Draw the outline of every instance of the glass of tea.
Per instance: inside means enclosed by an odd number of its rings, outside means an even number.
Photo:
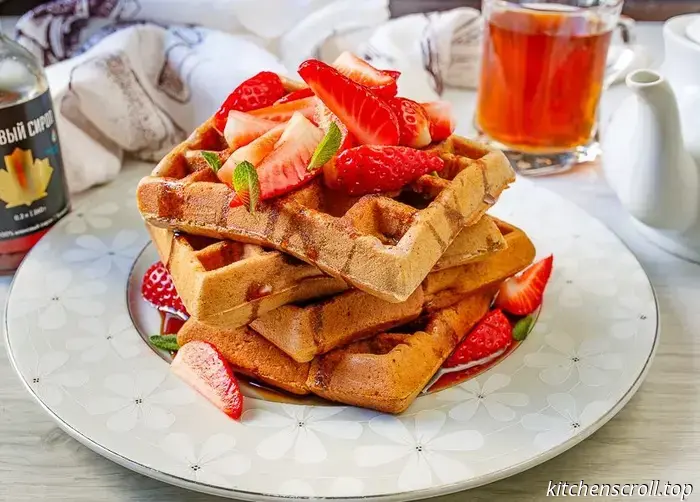
[[[602,90],[606,84],[606,60],[612,33],[618,26],[623,28],[623,41],[629,41],[629,24],[619,20],[623,0],[539,0],[535,2],[522,0],[483,0],[484,31],[482,61],[475,120],[476,128],[484,139],[502,148],[509,157],[515,169],[525,175],[549,174],[563,171],[580,162],[591,160],[597,153],[596,130],[598,106]]]

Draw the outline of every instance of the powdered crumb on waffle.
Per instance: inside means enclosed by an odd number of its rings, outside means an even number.
[[[137,194],[139,209],[146,220],[154,225],[178,230],[191,234],[230,239],[277,248],[319,268],[330,275],[343,280],[362,290],[391,302],[404,301],[411,295],[464,227],[475,224],[514,178],[512,168],[502,153],[466,139],[455,136],[430,147],[446,161],[440,177],[425,175],[397,196],[373,195],[351,198],[325,188],[320,177],[298,190],[263,203],[257,212],[252,214],[242,207],[229,208],[234,192],[219,180],[200,155],[201,150],[215,151],[224,161],[230,154],[222,137],[214,128],[211,118],[162,160],[151,175],[141,181]]]
[[[429,274],[424,283],[405,303],[390,303],[358,290],[352,290],[305,306],[289,305],[281,307],[254,320],[249,326],[299,362],[308,362],[316,356],[346,344],[407,323],[416,318],[424,311],[429,312],[452,305],[467,294],[487,285],[501,281],[525,268],[534,259],[534,247],[525,234],[514,226],[498,222],[508,242],[507,248],[474,263]]]
[[[207,324],[229,328],[244,325],[256,318],[283,305],[342,292],[350,287],[344,281],[328,276],[317,268],[278,251],[264,249],[257,245],[177,233],[147,224],[147,228],[162,260],[168,267],[176,287],[189,313]],[[506,247],[506,242],[495,220],[486,215],[475,224],[463,230],[436,264],[434,270],[457,266],[492,254]]]
[[[330,400],[391,413],[401,413],[409,406],[458,344],[487,312],[498,286],[491,286],[470,294],[454,305],[433,314],[427,321],[425,328],[411,334],[395,333],[382,333],[372,338],[354,343],[348,346],[318,357],[311,364],[307,384],[311,392]]]

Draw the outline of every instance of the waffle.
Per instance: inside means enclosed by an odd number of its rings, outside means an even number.
[[[193,316],[210,325],[225,327],[241,326],[262,315],[283,305],[338,293],[347,290],[349,286],[343,281],[326,275],[317,268],[278,251],[265,249],[257,245],[177,233],[147,224],[147,228],[162,260],[167,266],[188,312]],[[470,262],[505,248],[506,242],[495,220],[486,215],[474,225],[466,228],[460,233],[432,270],[442,270]]]
[[[514,178],[513,171],[503,153],[456,136],[430,147],[446,162],[440,176],[424,175],[400,193],[351,198],[327,189],[319,176],[298,190],[265,202],[252,214],[242,207],[230,208],[229,204],[235,194],[228,186],[220,182],[201,156],[201,150],[216,151],[223,162],[231,153],[210,119],[166,156],[139,185],[137,195],[139,209],[144,218],[153,225],[209,237],[224,238],[275,248],[316,266],[328,274],[387,301],[404,302],[416,289],[464,227],[475,224]]]
[[[227,329],[208,325],[192,317],[177,334],[180,345],[193,340],[207,341],[216,346],[238,372],[272,386],[296,394],[314,393],[327,399],[398,414],[409,406],[458,343],[486,311],[500,282],[528,265],[534,257],[534,248],[523,231],[499,221],[499,225],[508,244],[507,248],[479,261],[444,272],[433,272],[414,295],[423,294],[421,317],[416,320],[415,304],[407,305],[404,320],[394,322],[394,329],[404,333],[386,333],[387,328],[378,326],[372,330],[367,329],[368,317],[382,318],[388,314],[370,309],[367,303],[354,303],[354,308],[339,309],[334,303],[339,297],[299,306],[287,306],[270,313],[248,326]],[[275,344],[301,343],[304,338],[311,339],[328,349],[333,342],[349,344],[317,356],[310,362],[297,362]],[[343,297],[351,293],[371,302],[382,301],[364,293],[354,290],[338,295]],[[384,303],[388,309],[400,309],[402,304]],[[259,327],[271,319],[275,322],[267,325],[267,333]],[[274,343],[257,333],[253,326],[266,334]],[[450,280],[458,269],[460,278]],[[312,321],[317,314],[323,321]],[[294,321],[305,328],[294,328]]]
[[[382,333],[372,338],[356,342],[346,347],[318,357],[311,364],[306,384],[309,390],[319,396],[330,400],[391,413],[400,413],[408,407],[459,343],[479,320],[487,313],[498,285],[496,284],[477,291],[465,297],[453,306],[437,311],[428,318],[424,328],[412,333]]]
[[[535,253],[532,243],[521,230],[501,222],[500,226],[508,243],[508,248],[474,263],[429,274],[423,283],[405,303],[390,303],[355,289],[305,306],[287,305],[265,314],[248,325],[298,362],[308,362],[316,356],[348,343],[403,325],[417,318],[423,311],[432,312],[452,305],[468,294],[482,287],[502,280],[520,271],[532,262]]]

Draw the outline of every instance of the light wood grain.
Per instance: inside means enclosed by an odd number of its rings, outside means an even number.
[[[634,398],[612,421],[583,443],[547,463],[511,478],[467,492],[434,499],[438,502],[513,500],[526,502],[544,500],[548,480],[575,482],[583,479],[588,483],[642,482],[655,479],[680,483],[694,483],[696,492],[689,500],[700,500],[700,266],[684,262],[660,251],[640,237],[630,226],[630,221],[605,183],[598,166],[587,165],[568,174],[536,181],[578,204],[612,228],[635,253],[648,273],[657,292],[661,316],[661,339],[656,358],[647,378]],[[87,449],[60,431],[23,388],[9,365],[5,348],[0,342],[0,502],[213,502],[221,499],[185,491],[141,476],[116,465]],[[642,38],[654,47],[660,47],[660,27],[656,26]],[[469,96],[452,95],[463,113],[469,116]],[[0,300],[5,301],[9,279],[0,279]]]

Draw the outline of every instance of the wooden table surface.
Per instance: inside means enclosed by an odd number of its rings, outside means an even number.
[[[598,166],[583,166],[568,174],[536,181],[578,204],[610,226],[635,253],[648,273],[656,290],[661,314],[661,339],[657,355],[646,380],[627,406],[603,428],[575,448],[540,466],[505,480],[464,493],[438,498],[435,502],[510,500],[527,501],[544,500],[549,480],[594,483],[638,483],[654,479],[680,483],[694,483],[696,492],[689,500],[700,500],[700,266],[682,261],[660,251],[635,233],[616,199],[603,180]],[[190,492],[149,479],[114,464],[89,450],[62,432],[24,390],[10,367],[4,345],[0,341],[0,501],[11,502],[211,502],[222,499]],[[656,61],[660,58],[660,25],[640,27],[640,40],[653,48]],[[468,116],[473,98],[469,94],[451,91],[447,97],[455,101],[461,113]],[[618,89],[607,94],[603,112],[620,99]],[[0,300],[4,303],[9,285],[9,278],[0,279]]]

